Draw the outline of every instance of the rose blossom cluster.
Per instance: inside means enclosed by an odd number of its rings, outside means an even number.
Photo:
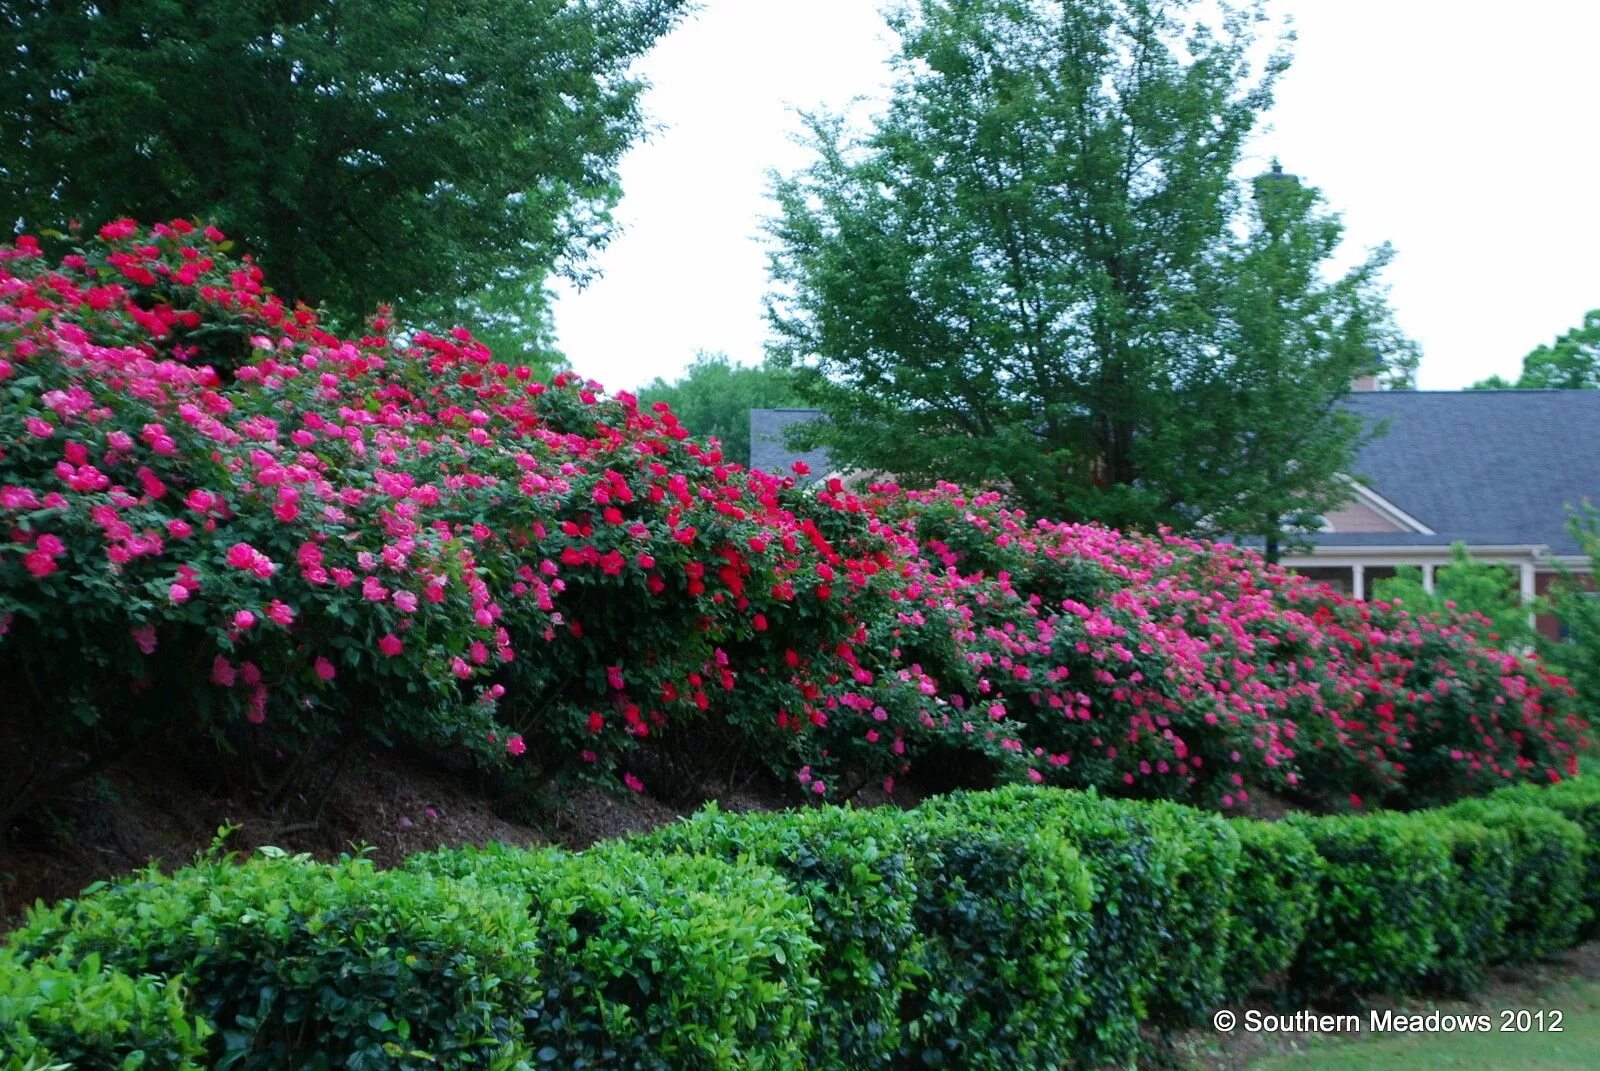
[[[145,229],[121,220],[54,262],[28,237],[0,254],[0,687],[27,698],[26,721],[42,748],[113,749],[176,727],[282,751],[346,736],[468,751],[481,761],[687,792],[741,764],[763,764],[821,798],[906,775],[918,762],[966,755],[981,773],[1236,806],[1261,787],[1319,797],[1442,798],[1512,779],[1565,776],[1583,729],[1564,684],[1527,659],[1483,648],[1457,625],[1340,598],[1227,547],[1025,519],[992,494],[803,486],[791,475],[748,471],[690,436],[672,414],[564,373],[549,380],[497,358],[465,331],[405,334],[381,312],[358,339],[329,333],[310,309],[286,307],[249,260],[225,256],[220,234],[180,220]]]

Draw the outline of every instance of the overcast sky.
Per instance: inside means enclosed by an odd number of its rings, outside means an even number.
[[[1266,126],[1250,150],[1246,171],[1263,170],[1271,156],[1324,191],[1330,206],[1343,213],[1351,254],[1387,239],[1398,251],[1387,277],[1400,324],[1423,348],[1419,387],[1451,390],[1493,373],[1514,376],[1524,352],[1571,327],[1600,302],[1600,92],[1595,65],[1600,36],[1600,2],[1578,0],[1268,0],[1275,16],[1292,16],[1299,40]],[[839,110],[858,97],[883,97],[891,42],[873,0],[706,0],[698,14],[662,42],[641,67],[652,85],[644,105],[661,130],[622,162],[621,234],[596,261],[603,277],[581,292],[561,291],[555,308],[560,345],[578,371],[614,389],[634,388],[660,374],[673,379],[699,350],[720,351],[745,364],[759,361],[767,335],[762,300],[768,285],[760,222],[770,211],[767,170],[795,171],[809,160],[794,140],[797,108]]]

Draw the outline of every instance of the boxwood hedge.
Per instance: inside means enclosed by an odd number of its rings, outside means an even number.
[[[1507,832],[1513,861],[1506,926],[1495,959],[1500,962],[1526,962],[1549,957],[1575,943],[1588,919],[1588,909],[1584,906],[1585,838],[1581,827],[1545,807],[1520,805],[1500,799],[1465,800],[1450,807],[1446,813]]]
[[[692,1067],[701,1071],[739,1071],[744,1068],[785,1071],[802,1067],[817,989],[808,905],[769,869],[703,857],[647,854],[614,845],[576,855],[552,849],[530,850],[496,847],[441,852],[413,859],[411,867],[513,897],[530,921],[542,990],[528,1017],[527,1040],[540,1064],[576,1070],[621,1067],[645,1071]]]
[[[40,1071],[47,1068],[96,1068],[157,1071],[198,1071],[210,1026],[195,1019],[186,1006],[180,981],[134,977],[103,967],[97,955],[86,955],[72,968],[44,959],[21,964],[13,954],[0,954],[0,1071]]]
[[[745,816],[709,809],[681,824],[582,853],[493,847],[423,853],[393,872],[350,857],[328,865],[268,850],[248,863],[212,858],[169,875],[150,870],[32,913],[0,955],[0,1071],[66,1066],[114,1069],[401,1067],[671,1071],[1126,1067],[1139,1057],[1145,1029],[1172,1030],[1252,991],[1284,1000],[1335,1000],[1427,990],[1467,995],[1482,984],[1487,964],[1549,957],[1580,939],[1594,895],[1596,788],[1517,789],[1435,811],[1232,821],[1187,808],[1030,786],[944,796],[913,810],[828,808]]]
[[[1226,953],[1222,963],[1224,995],[1228,1001],[1240,1000],[1256,986],[1281,978],[1293,961],[1315,913],[1323,862],[1305,832],[1288,823],[1235,820],[1230,826],[1240,845],[1240,855],[1228,896],[1228,914],[1232,917]]]
[[[212,859],[168,876],[152,869],[120,884],[35,912],[11,938],[11,948],[23,966],[42,960],[76,971],[95,958],[126,974],[185,979],[191,1011],[215,1027],[206,1044],[206,1060],[233,1069],[325,1068],[331,1064],[372,1069],[414,1067],[421,1061],[440,1068],[513,1068],[528,1055],[523,1029],[538,995],[536,933],[512,898],[415,873],[378,870],[365,860],[348,858],[331,865],[280,855],[244,863]]]
[[[1437,922],[1448,909],[1450,894],[1459,874],[1447,845],[1432,833],[1431,822],[1407,814],[1375,814],[1289,820],[1307,836],[1324,862],[1318,884],[1316,909],[1290,972],[1291,987],[1301,996],[1351,997],[1358,994],[1411,992],[1419,988],[1434,964],[1439,946]]]
[[[906,816],[897,810],[826,807],[785,814],[730,814],[712,805],[686,821],[669,825],[630,843],[639,851],[706,853],[725,860],[749,860],[772,868],[807,902],[820,950],[816,968],[822,991],[808,1061],[812,1069],[867,1070],[892,1066],[902,1043],[901,1005],[921,979],[915,912],[919,888],[905,836]]]

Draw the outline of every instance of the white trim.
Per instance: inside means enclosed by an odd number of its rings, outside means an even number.
[[[1340,474],[1339,478],[1349,485],[1354,491],[1356,500],[1369,507],[1385,519],[1398,526],[1403,530],[1419,534],[1437,534],[1432,529],[1367,486],[1344,474]]]

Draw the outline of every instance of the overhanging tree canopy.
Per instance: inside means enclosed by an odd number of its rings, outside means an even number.
[[[584,254],[609,236],[618,158],[645,129],[629,65],[669,29],[684,7],[682,0],[465,0],[459,3],[351,3],[340,0],[68,0],[62,3],[0,2],[0,222],[40,231],[76,218],[91,226],[124,215],[150,220],[205,214],[256,254],[281,294],[356,316],[385,300],[446,309],[508,279],[542,280],[551,269],[580,272]]]

